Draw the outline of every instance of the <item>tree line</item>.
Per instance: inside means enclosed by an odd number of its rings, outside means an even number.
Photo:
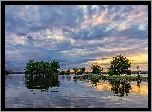
[[[14,72],[11,70],[5,70],[5,75],[13,74]]]
[[[49,62],[42,62],[44,61],[39,62],[34,60],[30,60],[28,64],[27,62],[26,68],[23,70],[25,70],[25,74],[28,75],[33,75],[31,76],[36,75],[46,75],[47,77],[47,75],[51,76],[59,74],[58,73],[58,69],[60,68],[59,63],[59,62],[54,61],[56,60]]]
[[[24,70],[25,72],[25,74],[29,74],[33,76],[34,75],[51,75],[49,76],[58,75],[69,75],[70,73],[70,69],[68,69],[65,71],[61,71],[57,70],[60,68],[59,62],[54,61],[56,60],[49,62],[42,62],[44,61],[39,62],[34,60],[30,60],[27,64]],[[106,69],[108,69],[108,73],[110,76],[115,75],[119,75],[119,76],[123,74],[131,75],[131,70],[128,69],[131,67],[131,62],[129,62],[129,61],[125,56],[124,58],[121,54],[114,57],[113,56],[113,61],[112,59],[111,64],[109,68]],[[90,68],[91,68],[92,72],[92,74],[96,74],[101,75],[103,70],[103,68],[102,67],[98,65],[92,64]],[[73,70],[76,76],[77,75],[82,75],[84,73],[85,69],[85,67],[79,68],[75,68],[77,67],[73,68]],[[5,75],[8,74],[13,73],[10,71],[9,73],[6,69],[5,71]],[[140,73],[139,66],[137,66],[138,72],[138,76],[140,76],[139,73]]]
[[[128,69],[131,67],[131,62],[129,62],[129,60],[125,57],[124,57],[120,54],[120,55],[115,56],[117,57],[113,57],[113,61],[112,59],[111,64],[109,68],[106,69],[108,69],[108,73],[110,76],[115,75],[119,75],[119,76],[123,74],[131,75],[131,70]],[[102,67],[98,65],[92,64],[90,68],[91,68],[92,72],[92,74],[96,74],[101,75],[103,70],[103,69]],[[74,69],[73,67],[74,72],[76,75],[80,74],[84,74],[83,73],[85,70],[85,68],[79,68],[79,69],[75,67]]]

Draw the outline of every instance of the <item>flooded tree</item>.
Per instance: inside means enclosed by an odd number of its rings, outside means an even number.
[[[79,68],[81,76],[84,72],[85,70],[85,67],[81,67],[83,68]]]
[[[79,69],[75,67],[76,68],[73,68],[75,74],[76,76]]]
[[[38,62],[39,61],[30,60],[28,64],[27,62],[26,68],[24,69],[25,71],[25,75],[32,75],[30,76],[37,75],[35,76],[39,75],[37,76],[42,75],[57,75],[59,71],[58,70],[60,67],[58,63],[59,62],[54,61],[56,60],[49,62],[42,62],[44,61]]]
[[[5,75],[13,74],[13,71],[11,70],[5,70]]]
[[[91,83],[91,84],[95,84],[96,85],[99,81],[99,79],[90,79]]]
[[[137,66],[137,71],[138,69],[137,74],[139,79],[140,77],[140,72],[142,71],[139,70],[139,66]]]
[[[127,75],[131,75],[131,70],[127,70],[129,71],[126,71]]]
[[[29,89],[33,89],[46,90],[46,92],[49,88],[49,87],[53,88],[51,87],[57,87],[61,84],[60,83],[58,80],[58,76],[57,75],[55,76],[29,76],[25,75],[25,86]]]
[[[85,71],[85,67],[79,68],[75,68],[77,67],[73,68],[75,75],[82,75],[84,72]]]
[[[92,63],[91,69],[93,74],[100,74],[103,69],[104,68],[102,68],[98,65],[93,65]]]
[[[114,67],[112,65],[109,69],[108,67],[108,74],[109,76],[113,76],[114,74]]]
[[[123,97],[124,95],[128,96],[129,90],[131,90],[131,86],[128,80],[118,80],[120,81],[113,80],[109,80],[109,84],[111,85],[111,91],[113,91],[113,93],[120,97]]]
[[[65,74],[68,75],[70,74],[70,70],[69,69],[65,71]]]
[[[115,57],[113,57],[113,61],[111,61],[111,65],[110,68],[108,68],[110,72],[109,73],[111,76],[113,72],[114,75],[119,75],[119,76],[123,74],[127,73],[128,76],[130,74],[130,70],[127,69],[131,67],[131,61],[129,64],[129,60],[125,57],[121,56],[121,54],[119,55]]]
[[[140,82],[141,84],[141,79],[140,75],[141,71],[139,70],[139,66],[137,66],[137,71],[138,69],[137,74],[137,84],[138,86]]]
[[[65,71],[62,70],[61,72],[60,70],[58,74],[61,75],[65,75]]]
[[[25,72],[25,84],[28,89],[38,89],[42,90],[43,89],[47,90],[50,87],[59,86],[58,75],[58,71],[59,73],[58,69],[60,68],[59,64],[55,60],[50,62],[42,62],[44,61],[38,62],[39,61],[30,60],[29,63],[27,63],[25,70],[24,68]]]

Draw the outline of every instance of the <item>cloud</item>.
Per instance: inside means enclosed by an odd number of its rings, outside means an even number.
[[[127,57],[128,56],[133,56],[141,53],[145,54],[148,53],[148,6],[144,5],[84,5],[32,5],[19,5],[15,6],[11,5],[7,5],[5,12],[5,43],[6,67],[15,70],[20,70],[22,71],[27,62],[32,59],[40,61],[48,61],[57,60],[61,65],[61,69],[67,69],[69,68],[86,66],[89,70],[89,63],[93,63],[98,59],[102,59],[103,61],[119,54],[123,54]]]

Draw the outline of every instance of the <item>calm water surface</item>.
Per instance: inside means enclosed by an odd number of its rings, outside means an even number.
[[[26,78],[24,74],[14,74],[5,77],[5,108],[148,108],[148,82],[146,82],[142,81],[138,86],[136,81],[127,82],[125,83],[117,81],[118,82],[112,81],[107,81],[101,80],[97,81],[85,80],[79,80],[81,79],[74,80],[72,77],[74,76],[59,76],[57,80],[58,84],[49,80],[49,83],[45,83],[49,79],[45,79],[45,81],[41,82],[40,79],[36,79],[32,80],[28,78]],[[125,90],[121,88],[125,86]],[[35,83],[34,80],[38,80]],[[44,88],[44,84],[45,86],[47,88]],[[39,87],[42,85],[42,88]],[[36,88],[37,86],[37,89],[33,89]]]

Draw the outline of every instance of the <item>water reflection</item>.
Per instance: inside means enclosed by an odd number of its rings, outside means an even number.
[[[51,87],[56,87],[57,85],[57,88],[60,84],[60,82],[58,80],[58,76],[31,76],[25,75],[25,86],[29,89],[38,89],[42,91],[46,91],[50,88],[49,87],[53,88]]]
[[[56,77],[51,77],[43,76],[45,77],[39,76],[31,77],[18,74],[14,74],[10,77],[8,77],[4,80],[6,81],[5,88],[5,108],[99,108],[97,107],[104,108],[147,108],[148,102],[148,82],[146,82],[142,81],[141,83],[136,81],[127,82],[119,81],[114,82],[116,81],[104,80],[106,81],[99,79],[73,79],[73,76],[63,75]],[[123,94],[124,92],[124,97],[118,97],[122,94]],[[115,96],[116,90],[119,96]],[[44,91],[46,90],[48,92],[41,92],[41,90]],[[125,96],[127,92],[128,96]],[[55,87],[55,86],[59,86],[60,87]],[[131,86],[131,90],[130,88],[129,86]]]
[[[103,90],[103,89],[112,91],[114,93],[114,97],[115,96],[121,97],[128,96],[129,93],[132,92],[139,92],[137,93],[148,95],[148,87],[147,85],[143,85],[144,82],[143,81],[141,86],[141,80],[136,81],[122,80],[104,80],[92,79],[94,80],[90,79],[92,80],[86,80],[86,83],[93,86],[98,90]]]
[[[118,80],[120,81],[113,80],[109,80],[109,84],[111,85],[111,91],[115,94],[117,95],[115,96],[123,97],[125,94],[127,97],[129,92],[130,94],[129,90],[131,90],[131,86],[129,81],[127,80]]]
[[[64,82],[64,80],[71,81],[71,76],[67,75],[60,75],[58,76],[60,80],[61,78]]]
[[[5,79],[11,79],[12,77],[12,75],[5,75]]]
[[[91,79],[91,84],[95,84],[95,87],[99,81],[99,79]]]

